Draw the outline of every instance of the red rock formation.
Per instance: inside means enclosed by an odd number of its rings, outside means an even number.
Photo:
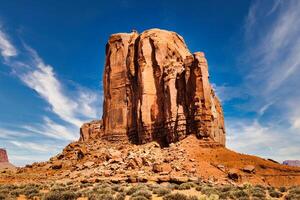
[[[225,144],[225,133],[222,107],[209,82],[208,66],[205,58],[204,53],[199,52],[191,54],[187,48],[183,38],[174,32],[157,29],[152,29],[146,31],[139,35],[135,32],[131,33],[125,33],[113,34],[110,38],[106,47],[106,60],[104,76],[104,108],[102,120],[103,124],[103,129],[96,134],[92,130],[88,128],[91,125],[83,125],[81,133],[85,132],[88,134],[81,134],[81,140],[98,137],[105,138],[111,141],[129,140],[136,143],[146,143],[155,140],[164,145],[181,140],[189,134],[195,134],[199,138],[210,138],[224,146]]]
[[[9,162],[6,150],[1,148],[0,149],[0,163],[5,162]]]

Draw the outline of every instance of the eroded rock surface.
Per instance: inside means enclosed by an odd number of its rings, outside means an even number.
[[[140,144],[156,141],[162,145],[166,145],[181,140],[190,134],[194,134],[201,139],[210,138],[224,146],[225,146],[225,131],[222,107],[209,82],[208,66],[203,52],[190,53],[182,37],[174,32],[157,29],[151,29],[139,34],[135,32],[114,34],[110,37],[106,47],[106,61],[103,81],[104,83],[104,105],[102,121],[98,121],[101,130],[93,131],[96,129],[88,123],[82,126],[81,133],[81,140],[83,141],[92,138],[104,138],[110,141],[129,141]]]
[[[9,162],[8,159],[7,153],[5,149],[0,148],[0,163],[7,162]]]

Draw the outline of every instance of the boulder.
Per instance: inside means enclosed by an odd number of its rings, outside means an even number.
[[[62,163],[60,162],[55,162],[51,165],[51,169],[56,170],[58,170],[62,168]]]
[[[242,168],[242,172],[243,171],[247,173],[254,173],[255,171],[255,166],[251,165],[246,165],[246,166]]]
[[[172,169],[171,165],[167,163],[163,163],[159,164],[160,163],[156,163],[154,164],[153,165],[153,172],[158,173],[164,173],[169,174],[172,170]]]
[[[239,171],[236,169],[230,169],[228,172],[228,178],[229,178],[235,181],[239,180],[240,176]]]

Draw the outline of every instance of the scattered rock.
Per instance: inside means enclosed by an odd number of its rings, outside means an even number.
[[[238,170],[234,169],[230,169],[228,172],[228,178],[232,179],[232,180],[236,181],[240,178],[240,174],[239,174]]]
[[[217,167],[219,169],[223,172],[225,172],[226,171],[226,167],[224,165],[220,164],[218,164]]]
[[[51,167],[53,170],[58,170],[62,168],[62,163],[60,162],[56,162],[58,163],[53,163]]]
[[[247,173],[254,173],[255,171],[255,166],[251,165],[248,165],[244,167],[243,166],[242,171],[243,171]]]
[[[91,161],[87,161],[89,162],[86,162],[83,164],[84,166],[89,168],[93,166],[94,164],[95,163]]]
[[[158,173],[163,173],[161,172],[169,174],[172,170],[172,166],[171,168],[170,164],[166,163],[160,163],[162,164],[155,163],[153,166],[153,172]]]

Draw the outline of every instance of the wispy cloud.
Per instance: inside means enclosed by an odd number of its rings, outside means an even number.
[[[249,100],[245,102],[243,106],[252,109],[257,115],[246,115],[245,119],[238,118],[234,118],[227,120],[227,125],[229,134],[228,141],[229,146],[233,149],[247,153],[257,154],[262,156],[280,160],[289,159],[300,159],[298,152],[300,152],[299,142],[300,142],[299,132],[300,128],[300,109],[298,109],[300,100],[299,82],[300,72],[300,11],[300,1],[294,0],[279,1],[275,1],[271,4],[265,1],[253,1],[246,19],[245,26],[245,35],[246,47],[243,55],[246,62],[242,63],[246,68],[243,72],[244,79],[237,91],[242,91],[248,95]],[[267,111],[269,115],[265,115]]]
[[[1,31],[1,25],[0,27],[0,48],[1,54],[4,59],[6,59],[10,57],[18,55],[17,54],[17,50],[15,48],[10,42],[8,38],[4,33],[5,32]]]
[[[51,111],[65,121],[78,127],[80,127],[86,120],[98,117],[100,109],[95,108],[96,105],[99,105],[98,101],[100,94],[97,93],[81,86],[77,86],[78,91],[68,91],[63,85],[56,75],[52,66],[45,63],[35,50],[24,43],[24,50],[23,54],[27,55],[27,60],[22,60],[16,59],[6,62],[25,85],[37,92],[39,96],[45,100],[50,105]],[[2,35],[6,40],[6,42],[11,48],[16,49],[7,39],[8,38],[2,31]]]
[[[8,141],[12,144],[22,149],[27,149],[36,151],[47,152],[51,151],[52,147],[50,147],[47,145],[43,144],[39,144],[31,142],[23,142],[12,140],[13,141]]]
[[[13,74],[19,78],[26,86],[36,92],[48,105],[42,118],[42,123],[33,122],[29,124],[15,124],[13,129],[0,128],[0,139],[11,144],[7,146],[12,149],[12,153],[15,159],[22,157],[23,153],[19,149],[27,149],[26,158],[32,155],[31,160],[27,160],[28,163],[34,160],[34,151],[40,151],[45,153],[43,155],[46,160],[52,153],[57,152],[57,148],[52,148],[56,145],[49,146],[47,143],[51,138],[55,141],[60,141],[64,144],[70,141],[75,140],[79,137],[79,128],[83,123],[92,119],[98,118],[101,110],[100,102],[101,96],[100,92],[91,90],[77,84],[71,89],[60,79],[51,65],[45,63],[44,61],[33,48],[24,43],[17,49],[10,40],[8,35],[4,33],[0,25],[0,47],[1,55],[4,59],[4,64],[8,65],[11,69]],[[14,163],[20,163],[24,164],[24,161],[14,160]],[[40,142],[32,142],[33,137]],[[57,117],[53,117],[54,113]]]
[[[50,119],[48,117],[44,117],[44,123],[42,124],[30,125],[26,125],[22,127],[23,129],[29,131],[27,132],[35,133],[52,138],[57,139],[72,141],[72,140],[76,140],[77,137],[78,139],[78,130],[79,129],[68,126],[64,126],[54,122]]]
[[[0,128],[0,140],[1,138],[4,139],[11,139],[17,137],[22,137],[26,136],[25,137],[31,134],[30,132],[22,131],[18,130],[14,130],[2,128]]]
[[[228,142],[228,147],[236,150],[243,153],[251,154],[260,156],[266,158],[271,158],[281,162],[287,159],[299,159],[299,146],[300,138],[292,129],[283,127],[276,124],[263,124],[255,120],[243,120],[235,121],[238,119],[229,119],[227,124]],[[293,140],[290,139],[293,138]]]

